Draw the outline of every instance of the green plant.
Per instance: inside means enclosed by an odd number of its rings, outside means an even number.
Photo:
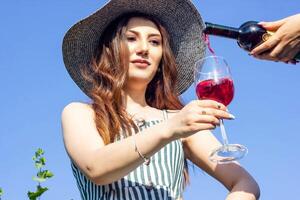
[[[0,188],[0,200],[3,198],[1,198],[4,192],[3,191],[1,187]]]
[[[36,169],[38,170],[37,175],[33,177],[33,180],[38,182],[38,184],[35,192],[28,191],[28,193],[27,194],[30,200],[36,200],[37,198],[39,199],[42,194],[49,189],[46,187],[42,187],[41,184],[43,182],[52,177],[53,177],[53,173],[48,170],[44,170],[43,168],[46,164],[46,160],[44,156],[43,158],[44,152],[40,147],[35,153],[35,154],[33,157]]]

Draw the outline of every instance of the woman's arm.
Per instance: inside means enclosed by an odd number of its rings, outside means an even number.
[[[236,162],[228,164],[219,164],[209,161],[209,156],[210,152],[221,145],[218,141],[213,135],[210,131],[201,131],[183,140],[183,143],[185,154],[189,160],[190,160],[199,167],[215,178],[225,186],[230,192],[225,200],[254,200],[259,199],[260,193],[259,186],[249,173]]]
[[[143,160],[135,150],[134,141],[134,136],[106,145],[104,143],[96,128],[94,121],[94,113],[91,107],[85,104],[79,103],[71,103],[62,111],[62,122],[63,136],[66,149],[70,157],[89,179],[95,183],[101,185],[107,184],[117,180],[123,177],[143,163]],[[148,157],[152,155],[160,149],[170,141],[170,139],[165,137],[167,131],[163,123],[156,126],[149,128],[142,134],[137,134],[135,139],[139,150],[141,153]]]
[[[201,130],[213,129],[219,122],[218,118],[231,118],[230,114],[226,112],[225,106],[214,101],[206,100],[201,101],[192,101],[181,110],[175,114],[173,118],[157,125],[144,130],[142,134],[137,134],[136,136],[128,137],[120,141],[105,145],[98,131],[94,122],[94,111],[90,106],[80,103],[72,103],[65,107],[62,113],[62,124],[64,141],[66,149],[70,157],[74,162],[89,179],[95,183],[101,185],[110,183],[123,177],[143,163],[143,160],[135,150],[134,138],[140,152],[147,157],[150,157],[168,143],[176,139],[187,137]]]

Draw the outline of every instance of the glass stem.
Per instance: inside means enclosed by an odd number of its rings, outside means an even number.
[[[225,148],[228,146],[228,140],[226,132],[224,125],[223,119],[220,119],[220,125],[221,133],[222,137],[223,145]]]

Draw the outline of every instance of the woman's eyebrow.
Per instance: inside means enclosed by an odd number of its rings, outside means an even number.
[[[148,35],[149,37],[156,36],[160,37],[162,36],[158,33],[151,33]],[[132,30],[128,30],[128,31],[133,33],[137,35],[140,35],[140,33],[136,31]]]

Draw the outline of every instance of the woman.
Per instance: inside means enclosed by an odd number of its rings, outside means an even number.
[[[188,182],[187,167],[185,163],[185,158],[190,160],[222,183],[230,192],[227,199],[238,200],[258,199],[259,189],[253,178],[237,163],[218,165],[209,161],[208,156],[211,151],[220,145],[216,139],[209,130],[215,128],[219,123],[220,118],[229,119],[233,118],[224,105],[214,101],[195,101],[183,106],[179,100],[178,95],[186,90],[192,84],[193,68],[194,63],[204,55],[205,47],[200,37],[203,26],[202,20],[193,4],[188,0],[155,0],[151,1],[147,0],[132,1],[112,0],[97,12],[73,26],[67,33],[64,39],[63,48],[64,61],[67,69],[75,82],[92,100],[92,104],[76,103],[71,103],[64,108],[62,115],[62,123],[65,146],[72,163],[73,172],[83,199],[182,199],[184,184]]]

